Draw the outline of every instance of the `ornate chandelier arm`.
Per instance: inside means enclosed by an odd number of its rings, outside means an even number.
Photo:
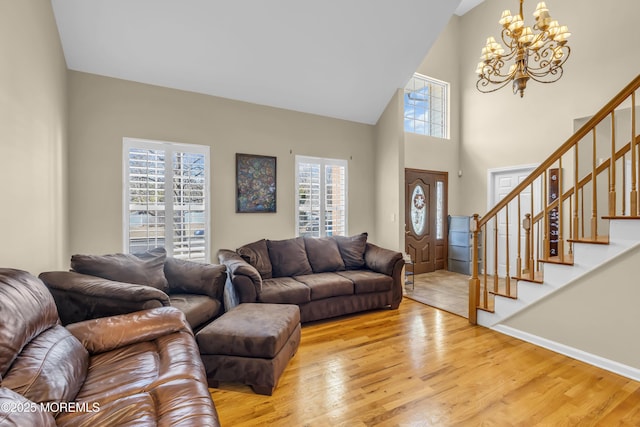
[[[504,87],[512,81],[509,78],[501,82],[496,82],[490,81],[486,79],[480,78],[476,84],[477,89],[481,92],[485,93],[489,93],[494,92]],[[495,87],[491,86],[490,89],[485,88],[490,84],[499,84]]]
[[[570,55],[570,47],[566,45],[559,46],[551,44],[542,49],[530,55],[528,63],[528,74],[537,81],[548,74],[550,74],[556,78],[547,79],[546,83],[556,81],[562,76],[562,67]],[[558,75],[558,68],[560,72]]]

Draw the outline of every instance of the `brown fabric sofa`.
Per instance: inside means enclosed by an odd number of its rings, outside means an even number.
[[[225,293],[225,304],[230,308],[238,304],[251,302],[295,304],[300,308],[301,322],[307,322],[372,309],[388,307],[394,309],[398,307],[402,299],[402,286],[401,275],[404,264],[401,253],[382,248],[367,242],[367,233],[349,237],[306,238],[301,237],[277,241],[263,239],[244,246],[234,251],[221,249],[218,253],[219,262],[227,267],[228,278]]]
[[[149,426],[162,425],[185,426],[219,426],[218,416],[207,387],[207,379],[193,334],[181,311],[172,307],[164,307],[113,317],[90,320],[65,327],[60,325],[54,300],[42,282],[27,272],[0,268],[0,425],[21,426],[102,426],[125,425]]]
[[[184,312],[189,323],[195,331],[222,314],[222,297],[226,276],[226,266],[198,263],[167,257],[164,248],[157,248],[141,254],[73,255],[71,259],[71,271],[44,272],[38,277],[46,284],[55,299],[61,320],[64,325],[90,319],[127,313],[156,307],[173,306]]]

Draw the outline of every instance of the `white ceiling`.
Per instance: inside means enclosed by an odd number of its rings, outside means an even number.
[[[426,55],[431,46],[454,12],[463,14],[482,0],[328,0],[320,1],[286,0],[52,0],[53,7],[67,64],[69,69],[287,109],[371,124],[376,122],[396,89],[404,86]]]

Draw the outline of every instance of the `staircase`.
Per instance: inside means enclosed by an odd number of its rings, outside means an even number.
[[[544,263],[542,267],[543,279],[537,282],[521,279],[517,281],[517,298],[503,296],[498,294],[494,296],[494,310],[479,310],[477,314],[477,324],[488,327],[495,327],[519,311],[564,287],[575,283],[592,271],[606,264],[618,256],[640,246],[640,220],[610,219],[609,240],[607,244],[596,244],[581,242],[575,242],[573,248],[573,264],[549,263]]]
[[[637,113],[636,92],[640,86],[640,74],[624,88],[510,193],[484,216],[474,215],[471,225],[473,240],[473,272],[469,282],[469,322],[493,328],[520,311],[564,287],[578,282],[587,275],[622,254],[640,247],[640,212],[638,186],[640,168],[638,146],[640,139],[636,132]]]

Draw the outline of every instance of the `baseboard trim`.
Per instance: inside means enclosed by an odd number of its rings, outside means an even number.
[[[522,340],[550,350],[584,362],[592,365],[640,382],[640,369],[639,369],[599,356],[538,336],[504,325],[496,325],[490,328],[499,332]]]

